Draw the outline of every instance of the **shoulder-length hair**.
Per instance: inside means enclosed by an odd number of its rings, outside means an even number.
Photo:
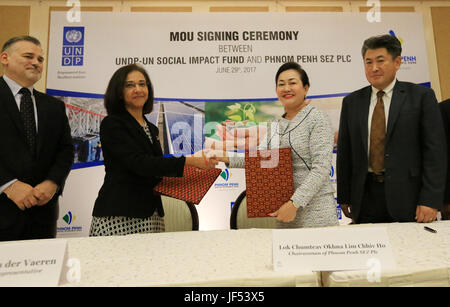
[[[104,97],[104,105],[108,115],[118,114],[126,112],[124,97],[124,91],[125,87],[126,79],[129,73],[136,71],[141,72],[144,76],[147,84],[148,90],[148,98],[146,102],[143,107],[143,114],[149,114],[153,109],[154,93],[152,85],[148,74],[144,68],[138,65],[134,64],[130,64],[122,67],[117,70],[113,75],[110,80]]]

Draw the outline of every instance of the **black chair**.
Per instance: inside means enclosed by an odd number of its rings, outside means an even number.
[[[199,220],[197,211],[194,204],[173,198],[165,196],[161,196],[165,215],[164,219],[166,232],[189,231],[195,231],[199,230]]]
[[[244,190],[238,197],[235,202],[233,206],[230,218],[230,229],[238,229],[261,228],[267,228],[272,229],[276,228],[276,218],[272,217],[266,217],[248,218],[247,214],[246,191]]]

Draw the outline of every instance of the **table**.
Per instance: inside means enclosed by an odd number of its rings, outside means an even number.
[[[396,269],[388,270],[381,270],[380,282],[370,282],[367,277],[367,271],[321,272],[322,285],[326,287],[347,286],[450,286],[450,221],[441,221],[429,224],[411,223],[375,224],[378,226],[386,226],[389,238],[397,265]],[[360,225],[349,225],[343,227],[354,227],[356,232],[358,228],[375,226],[374,224],[364,224]],[[438,231],[436,233],[431,233],[423,229],[425,225]]]
[[[226,286],[234,287],[247,286],[253,287],[274,286],[313,286],[317,287],[352,286],[450,286],[450,221],[441,221],[429,224],[407,223],[348,225],[335,227],[351,227],[356,231],[363,227],[386,227],[393,253],[397,264],[396,268],[388,270],[381,270],[380,282],[369,282],[366,271],[304,272],[274,272],[272,261],[272,229],[262,229],[203,231],[180,232],[107,237],[69,238],[67,242],[68,257],[79,260],[81,271],[80,283],[71,283],[62,277],[61,286]],[[424,230],[424,225],[436,229],[438,233],[431,233]]]
[[[241,286],[320,286],[320,273],[316,272],[290,274],[274,272],[272,264],[272,230],[266,229],[251,229],[245,230],[203,231],[149,234],[107,237],[73,238],[68,239],[68,257],[79,259],[81,267],[81,278],[79,283],[63,283],[62,286],[230,286],[234,287]]]

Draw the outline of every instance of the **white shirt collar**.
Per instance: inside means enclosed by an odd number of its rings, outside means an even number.
[[[394,87],[397,80],[394,77],[394,80],[384,89],[382,90],[386,93],[385,94],[390,96],[390,95],[392,92]],[[373,94],[377,95],[376,94],[379,90],[372,86],[371,85],[372,89],[372,94]]]
[[[16,96],[19,92],[21,88],[24,88],[6,75],[3,75],[3,78],[11,90],[13,94],[13,96]],[[31,87],[27,87],[30,91],[32,96],[33,94],[33,86],[29,86]]]

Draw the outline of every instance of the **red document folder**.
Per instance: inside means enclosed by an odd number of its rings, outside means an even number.
[[[281,149],[259,150],[256,152],[246,152],[245,159],[246,194],[247,198],[247,217],[267,217],[267,214],[277,210],[292,197],[294,190],[292,161],[290,148],[279,148]]]
[[[167,196],[188,202],[195,204],[199,204],[202,199],[220,174],[222,169],[216,169],[203,170],[190,166],[185,166],[184,170],[183,177],[163,177],[162,181],[154,188],[154,192]]]

